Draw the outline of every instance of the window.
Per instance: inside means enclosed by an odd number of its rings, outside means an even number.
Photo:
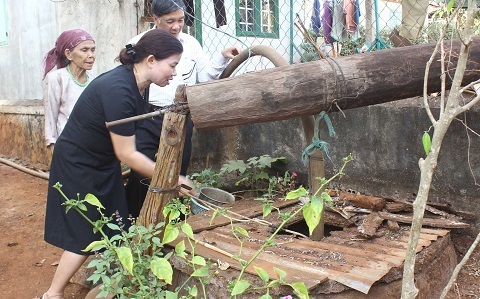
[[[278,38],[278,9],[277,0],[236,0],[236,31],[238,36],[252,36],[263,37]]]

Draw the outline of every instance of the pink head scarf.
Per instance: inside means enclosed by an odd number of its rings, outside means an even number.
[[[55,47],[48,52],[47,53],[44,58],[45,61],[44,76],[45,79],[46,74],[56,66],[58,68],[62,68],[67,66],[66,58],[64,53],[66,49],[72,49],[80,43],[84,41],[90,40],[94,41],[90,34],[85,31],[81,29],[74,29],[65,31],[57,38],[56,42]]]

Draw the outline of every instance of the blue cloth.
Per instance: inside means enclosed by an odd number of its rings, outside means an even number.
[[[354,21],[357,25],[359,24],[359,20],[361,15],[360,11],[360,7],[359,0],[356,0],[355,3],[355,16]]]
[[[313,9],[313,13],[311,19],[311,26],[313,30],[316,34],[318,34],[321,27],[320,8],[320,4],[319,0],[314,0]]]

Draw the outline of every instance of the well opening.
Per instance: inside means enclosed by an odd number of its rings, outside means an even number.
[[[308,236],[309,234],[309,230],[306,222],[304,219],[297,221],[285,227],[287,229]],[[343,228],[338,226],[326,224],[324,226],[324,237],[327,237],[331,235],[331,232],[335,231],[339,231],[343,230]]]

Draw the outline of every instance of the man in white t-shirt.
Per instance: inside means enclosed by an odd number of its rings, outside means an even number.
[[[183,0],[153,0],[152,11],[156,28],[165,29],[180,40],[184,50],[180,61],[176,67],[176,75],[167,86],[161,87],[151,84],[148,93],[148,99],[151,112],[173,103],[177,87],[181,84],[193,85],[198,82],[204,82],[217,79],[227,65],[230,59],[234,58],[242,50],[237,47],[228,47],[217,54],[211,59],[206,55],[198,41],[193,37],[182,32],[185,19],[185,5]],[[158,150],[160,134],[162,129],[163,117],[146,118],[136,132],[136,142],[137,150],[153,159]],[[131,172],[126,188],[130,214],[134,217],[138,216],[148,189],[148,182],[145,182],[143,177],[137,173]],[[191,140],[193,129],[193,124],[189,116],[180,174],[185,176],[190,161],[191,151]],[[135,44],[141,37],[143,33],[129,40],[129,44]]]

